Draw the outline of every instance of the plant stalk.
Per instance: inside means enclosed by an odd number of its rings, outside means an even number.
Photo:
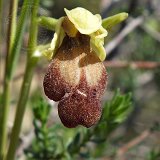
[[[3,20],[2,21],[3,14],[3,0],[0,0],[0,53],[2,56],[2,29],[3,27],[2,28]],[[2,148],[1,150],[2,146],[1,148],[3,142],[2,141],[1,137],[2,133],[2,129],[0,126],[0,159],[2,159]],[[2,113],[2,101],[0,101],[0,119],[1,121]],[[0,95],[2,92],[2,88],[0,85]],[[2,66],[0,62],[0,64],[0,69]],[[2,76],[1,72],[0,75],[1,76]],[[0,60],[1,63],[1,59]],[[0,57],[1,58],[1,55]]]
[[[7,155],[6,160],[14,160],[15,155],[19,137],[21,127],[25,111],[29,93],[31,83],[33,75],[34,69],[37,63],[37,58],[33,56],[35,50],[37,45],[37,34],[38,30],[37,21],[37,15],[39,3],[39,0],[34,0],[32,7],[31,16],[31,23],[30,30],[28,47],[28,51],[27,55],[28,55],[26,67],[23,82],[19,99],[17,106],[17,109],[15,118],[14,125],[12,130],[10,143]]]
[[[0,26],[0,45],[2,41],[2,29],[3,19],[2,21],[3,13],[3,0],[0,0],[0,23],[1,21]],[[1,53],[1,49],[0,51]]]
[[[10,19],[9,25],[8,36],[8,51],[9,49],[8,53],[10,54],[12,47],[13,49],[13,44],[16,33],[16,26],[17,14],[18,4],[18,0],[11,0],[10,7],[10,11],[9,15]]]
[[[11,85],[11,81],[9,80],[7,75],[8,71],[8,68],[9,58],[13,43],[15,37],[16,23],[17,14],[18,0],[13,0],[12,2],[11,0],[9,15],[10,19],[8,28],[7,43],[7,54],[5,60],[5,66],[4,81],[3,98],[4,100],[0,109],[0,118],[1,122],[0,129],[0,159],[3,159],[5,152],[7,137],[7,120],[9,108],[10,90]],[[2,10],[2,5],[1,8]]]
[[[3,0],[0,0],[0,55],[2,55],[2,29],[3,27],[2,28],[3,21],[2,16],[3,18]],[[2,62],[1,64],[2,61],[1,60],[2,56],[0,56],[0,68],[2,68]],[[0,94],[2,94],[2,85],[0,85]],[[2,105],[0,101],[0,110],[1,112],[1,105]],[[2,74],[0,71],[0,75],[2,78]],[[1,114],[2,113],[0,113],[0,114]]]
[[[26,25],[26,22],[25,24],[27,17],[28,19],[28,16],[30,9],[31,6],[28,4],[31,4],[31,0],[24,0],[21,13],[19,20],[18,27],[17,25],[16,35],[13,42],[13,46],[11,50],[11,54],[9,59],[8,68],[8,78],[11,79],[12,79],[12,78],[14,71],[15,68],[19,57],[21,47],[22,43],[22,41]]]
[[[22,122],[23,120],[23,116],[25,111],[25,107],[27,102],[29,91],[29,90],[31,83],[33,72],[34,65],[32,63],[32,65],[28,62],[26,66],[26,68],[23,82],[19,99],[18,103],[17,108],[14,124],[13,129],[12,127],[11,139],[7,155],[6,160],[14,160],[16,149],[18,144],[18,140],[21,127]]]

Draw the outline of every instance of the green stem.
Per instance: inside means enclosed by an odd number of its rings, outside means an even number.
[[[3,24],[2,26],[3,22],[3,17],[2,19],[3,15],[3,0],[0,0],[0,55],[2,55],[2,44],[3,46],[2,42],[3,38],[2,37],[3,33],[2,35],[3,31],[2,33]],[[0,96],[2,94],[2,90],[3,86],[1,84],[0,86]],[[0,56],[0,68],[2,68],[2,62],[1,64],[2,60],[1,62],[2,58],[1,60],[2,56]],[[1,108],[2,104],[1,103],[3,101],[0,100],[0,111],[1,113]],[[0,72],[0,77],[3,77],[2,72]],[[1,114],[0,112],[0,116],[1,118]],[[1,156],[0,158],[1,160]]]
[[[7,53],[5,63],[5,67],[4,84],[4,92],[3,96],[4,102],[2,107],[1,105],[0,111],[1,113],[0,118],[1,122],[0,129],[0,158],[3,159],[4,154],[6,146],[7,136],[7,120],[9,108],[10,90],[10,85],[11,87],[10,81],[7,76],[8,70],[8,68],[9,58],[12,47],[13,42],[15,37],[15,33],[17,13],[18,0],[12,0],[10,6],[10,15],[9,13],[10,20],[8,29],[7,44]]]
[[[22,8],[22,11],[20,16],[19,21],[16,32],[16,35],[13,42],[13,46],[11,50],[11,54],[9,59],[8,68],[8,74],[7,74],[9,79],[11,79],[13,75],[14,70],[16,66],[20,52],[20,50],[22,43],[22,39],[24,34],[26,23],[25,23],[27,18],[28,18],[29,11],[30,7],[31,0],[24,0]]]
[[[3,19],[2,21],[3,14],[2,16],[3,12],[3,0],[0,0],[0,52],[2,52],[2,48],[1,50],[2,46],[2,29]],[[2,146],[1,148],[3,142],[2,141],[1,137],[2,133],[1,132],[2,132],[2,128],[0,127],[0,159],[2,159],[2,148],[1,150]],[[2,100],[0,103],[0,121],[3,114],[2,113],[2,103],[1,105]],[[0,95],[1,93],[1,89],[2,89],[0,85]],[[0,63],[0,67],[1,69],[1,65]],[[0,75],[1,77],[1,73]],[[2,56],[2,53],[1,54]]]
[[[3,12],[3,0],[0,0],[0,21],[2,22]],[[2,30],[1,31],[2,28],[2,23],[0,25],[0,33]],[[0,34],[0,36],[1,36],[1,35]]]
[[[34,52],[37,44],[36,45],[37,41],[37,15],[39,3],[39,0],[34,0],[33,6],[31,13],[32,13],[31,18],[30,34],[28,48],[28,56],[26,68],[22,86],[21,88],[21,92],[17,106],[17,109],[15,118],[14,125],[12,130],[10,143],[7,155],[6,160],[13,160],[15,156],[16,148],[18,144],[18,140],[22,123],[24,115],[27,102],[30,88],[31,83],[34,69],[36,64],[37,64],[37,58],[34,58],[33,55]]]
[[[27,102],[29,91],[30,86],[32,78],[34,65],[32,65],[29,63],[27,63],[25,73],[23,82],[21,90],[21,92],[18,103],[17,108],[14,124],[13,129],[12,127],[11,139],[8,152],[6,159],[7,160],[14,160],[16,150],[18,142],[19,135],[23,118],[25,110],[25,107]]]
[[[9,101],[10,93],[9,95],[10,91],[11,84],[10,81],[7,79],[6,78],[4,86],[5,90],[3,94],[3,96],[2,100],[4,99],[4,102],[2,101],[2,105],[0,111],[0,117],[1,121],[0,126],[0,159],[4,160],[3,159],[3,158],[5,154],[6,145],[7,137],[7,117],[9,109]]]
[[[9,26],[8,39],[8,45],[9,47],[8,46],[9,51],[8,52],[10,53],[13,46],[13,44],[16,32],[16,27],[17,13],[18,4],[18,0],[11,0],[10,8],[10,12],[9,16],[11,17],[10,20]]]
[[[2,19],[3,15],[2,17],[3,11],[3,0],[0,0],[0,23],[1,21],[0,26],[0,45],[2,41],[2,26],[3,22]]]
[[[2,55],[2,37],[3,33],[2,35],[2,30],[3,26],[2,28],[3,21],[2,16],[3,18],[3,0],[0,0],[0,55]],[[2,93],[2,85],[0,85],[0,96]],[[0,62],[3,62],[1,60],[2,56],[0,56]],[[0,63],[0,68],[2,68],[2,63]],[[0,76],[3,77],[1,72],[0,71]],[[1,110],[1,101],[0,103],[0,112]],[[1,114],[0,116],[1,118]]]

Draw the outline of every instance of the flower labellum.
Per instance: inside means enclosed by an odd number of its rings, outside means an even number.
[[[51,61],[49,65],[43,82],[44,88],[45,93],[48,98],[55,101],[59,101],[58,108],[58,113],[61,120],[64,126],[71,128],[81,125],[86,127],[90,127],[98,122],[101,116],[102,109],[101,106],[101,98],[104,92],[106,86],[107,80],[107,75],[106,70],[102,62],[105,58],[105,51],[103,46],[104,42],[104,37],[107,36],[107,32],[102,26],[102,21],[100,15],[94,15],[90,12],[82,8],[78,7],[70,11],[65,9],[67,16],[60,18],[57,24],[54,37],[51,43],[51,46],[45,54]]]

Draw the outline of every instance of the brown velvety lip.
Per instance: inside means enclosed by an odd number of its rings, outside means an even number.
[[[58,105],[58,111],[60,118],[62,122],[65,126],[70,128],[75,127],[78,125],[82,125],[86,127],[89,127],[95,124],[100,118],[101,114],[101,110],[100,100],[103,94],[106,87],[107,78],[107,74],[102,62],[99,59],[90,49],[89,39],[88,36],[80,35],[75,38],[71,38],[67,36],[65,37],[61,46],[58,50],[56,56],[51,62],[49,66],[43,82],[45,94],[51,99],[55,101],[60,101]]]

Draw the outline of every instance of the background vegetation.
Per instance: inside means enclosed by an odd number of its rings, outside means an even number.
[[[65,159],[85,159],[122,160],[160,160],[160,63],[160,0],[87,0],[89,1],[81,0],[40,0],[38,11],[38,16],[48,16],[58,18],[64,15],[63,7],[70,9],[79,6],[83,7],[95,13],[100,13],[103,18],[122,12],[128,12],[129,16],[128,20],[110,30],[105,45],[107,57],[104,63],[109,76],[109,80],[107,89],[103,99],[103,114],[99,124],[89,129],[81,127],[70,129],[65,128],[60,122],[57,113],[57,104],[48,100],[44,94],[42,84],[43,78],[48,62],[43,59],[38,62],[32,59],[35,69],[32,74],[33,74],[32,82],[26,110],[23,120],[21,132],[16,150],[16,158],[21,160],[26,159],[40,160]],[[15,35],[21,34],[22,39],[13,42],[13,47],[16,42],[16,48],[12,50],[14,53],[20,51],[20,55],[17,59],[17,66],[13,72],[12,84],[10,84],[11,90],[11,97],[9,101],[9,113],[6,130],[9,132],[7,139],[11,138],[11,130],[13,125],[18,98],[22,93],[20,93],[20,87],[22,83],[26,62],[32,71],[32,65],[27,63],[30,56],[27,57],[27,51],[31,56],[37,41],[38,45],[47,44],[52,38],[54,33],[42,27],[38,26],[38,40],[34,36],[36,31],[34,18],[30,24],[30,17],[34,17],[31,11],[35,7],[36,1],[26,1],[20,0],[18,6],[17,21],[21,21],[21,26],[17,25],[16,21],[13,21],[14,25],[19,32]],[[0,0],[1,23],[0,34],[0,81],[1,95],[4,85],[5,87],[4,75],[10,74],[5,71],[5,61],[9,48],[9,44],[8,35],[9,27],[13,19],[10,15],[9,11],[14,1],[6,0],[4,2]],[[22,6],[26,3],[23,11],[29,9],[28,15],[22,12]],[[3,101],[3,96],[0,96],[0,105]],[[0,110],[0,115],[4,114],[3,110]],[[20,33],[19,27],[25,32]],[[31,39],[35,42],[30,44]],[[11,62],[7,62],[11,67]],[[18,115],[18,119],[22,115]],[[31,25],[33,30],[30,29]]]

